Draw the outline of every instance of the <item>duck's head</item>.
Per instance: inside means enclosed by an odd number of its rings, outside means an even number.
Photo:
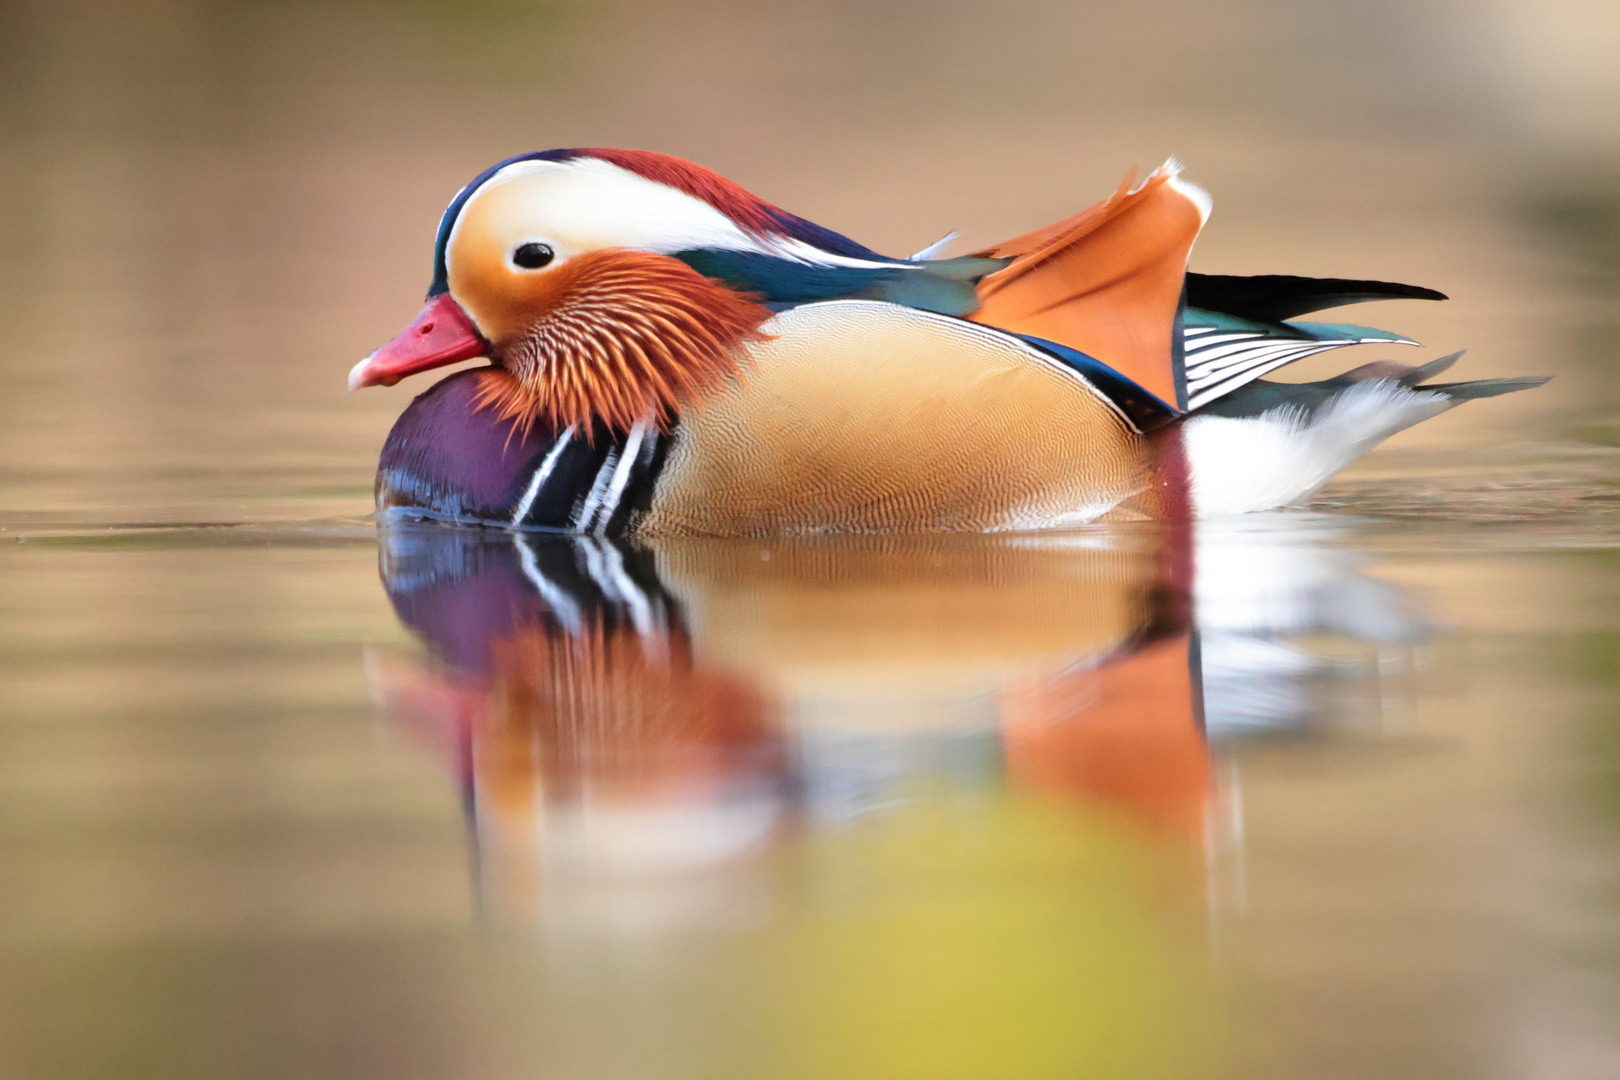
[[[623,430],[641,421],[665,426],[681,407],[737,374],[746,348],[770,313],[755,297],[702,274],[676,255],[713,251],[781,254],[796,220],[716,174],[676,158],[641,151],[560,150],[514,158],[484,172],[458,194],[441,219],[427,304],[405,331],[352,368],[349,386],[392,385],[408,375],[468,359],[488,357],[494,366],[482,375],[480,402],[521,423]]]

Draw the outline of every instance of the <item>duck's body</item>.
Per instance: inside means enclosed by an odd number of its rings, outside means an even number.
[[[445,215],[430,305],[405,333],[356,368],[350,383],[365,386],[463,358],[489,354],[497,367],[457,373],[411,403],[385,444],[377,484],[378,508],[391,514],[606,535],[1042,529],[1099,521],[1245,512],[1298,501],[1383,437],[1463,401],[1539,383],[1512,379],[1420,389],[1415,384],[1446,366],[1369,365],[1337,380],[1294,387],[1257,381],[1273,368],[1325,349],[1369,341],[1410,342],[1366,327],[1284,321],[1324,306],[1392,297],[1442,298],[1432,291],[1376,282],[1188,275],[1186,256],[1208,213],[1208,198],[1167,170],[1070,220],[960,260],[892,260],[760,202],[722,179],[674,158],[617,151],[559,151],[502,164],[467,187]]]
[[[645,423],[618,437],[537,429],[506,446],[511,424],[473,406],[477,372],[461,373],[416,401],[385,447],[379,483],[380,505],[437,517],[596,534],[764,535],[796,532],[946,530],[992,531],[1088,522],[1108,512],[1154,517],[1156,443],[1141,435],[1124,412],[1073,368],[1015,338],[954,318],[874,301],[829,301],[793,308],[764,324],[772,339],[754,347],[748,377],[721,388],[665,432]],[[456,447],[460,451],[427,463],[412,447]],[[486,465],[494,459],[516,467],[492,474]],[[433,419],[425,439],[416,418]],[[454,502],[461,492],[476,492],[473,500]],[[462,425],[452,436],[445,422]]]

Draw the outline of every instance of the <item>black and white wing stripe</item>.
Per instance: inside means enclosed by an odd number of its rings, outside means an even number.
[[[1183,334],[1187,395],[1187,411],[1193,411],[1281,367],[1314,354],[1349,345],[1373,342],[1415,345],[1410,339],[1368,328],[1339,324],[1283,323],[1270,324],[1252,323],[1245,325],[1211,326],[1187,325]],[[1227,320],[1233,324],[1247,321]]]

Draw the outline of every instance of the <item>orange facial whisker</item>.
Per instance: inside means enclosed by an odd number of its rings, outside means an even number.
[[[577,256],[560,266],[542,314],[509,341],[496,341],[496,353],[504,370],[485,375],[477,402],[528,429],[542,418],[559,430],[572,424],[588,438],[598,425],[622,432],[637,423],[653,423],[665,431],[681,409],[740,374],[747,345],[767,339],[758,329],[772,314],[755,301],[669,257],[610,248]]]

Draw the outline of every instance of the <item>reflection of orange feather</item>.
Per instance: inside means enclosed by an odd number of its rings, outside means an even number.
[[[1085,797],[1119,807],[1163,831],[1199,840],[1210,786],[1208,759],[1190,660],[1191,638],[1181,635],[1090,671],[1030,680],[1007,691],[1004,738],[1008,771],[1014,783]]]
[[[478,767],[481,788],[508,811],[530,801],[538,780],[555,789],[570,791],[583,783],[643,785],[709,779],[733,769],[760,766],[757,754],[772,752],[768,701],[744,681],[726,674],[694,667],[689,660],[662,654],[652,639],[596,627],[576,637],[559,636],[531,628],[493,645],[492,660],[497,675],[491,688],[487,727],[479,734]]]
[[[968,318],[989,326],[1048,339],[1079,350],[1111,366],[1172,405],[1177,404],[1178,392],[1172,357],[1173,331],[1188,255],[1203,222],[1203,211],[1181,186],[1169,183],[1175,173],[1161,168],[1134,191],[1129,190],[1130,177],[1110,199],[1068,219],[976,253],[988,257],[1014,257],[1010,266],[983,279],[978,288],[982,306]]]
[[[512,341],[498,342],[505,366],[480,373],[479,405],[526,426],[544,418],[559,429],[575,424],[589,439],[594,420],[621,432],[642,421],[666,427],[681,406],[739,374],[743,346],[764,339],[758,328],[772,314],[754,300],[700,274],[673,257],[606,248],[579,255],[559,267],[548,283],[553,289],[545,316]]]

